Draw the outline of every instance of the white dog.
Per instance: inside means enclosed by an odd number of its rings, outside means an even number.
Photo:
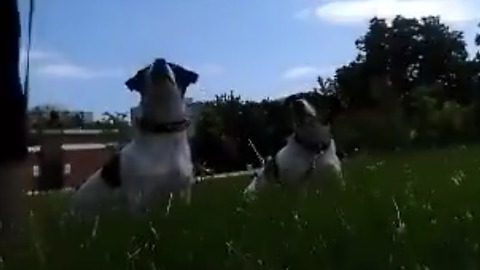
[[[336,149],[335,142],[330,131],[329,125],[324,125],[321,120],[317,115],[315,108],[308,103],[305,99],[298,99],[293,102],[293,108],[295,121],[294,133],[289,137],[286,145],[278,152],[273,157],[269,157],[262,168],[254,174],[252,181],[244,191],[245,196],[250,199],[254,197],[256,193],[269,183],[277,183],[287,186],[297,188],[308,184],[308,180],[312,180],[327,168],[332,168],[341,178],[341,163],[336,153]]]
[[[73,195],[73,211],[87,214],[96,213],[105,205],[109,205],[113,198],[124,198],[129,208],[134,214],[144,213],[159,198],[166,198],[172,193],[177,193],[185,192],[186,202],[190,203],[191,189],[194,179],[190,148],[188,141],[187,130],[190,122],[187,118],[186,106],[184,98],[187,87],[197,81],[199,75],[178,65],[167,62],[163,59],[156,59],[151,65],[138,71],[135,76],[126,81],[126,86],[132,91],[137,91],[141,97],[139,108],[136,113],[137,118],[134,125],[135,130],[132,141],[127,144],[85,182],[79,188]]]

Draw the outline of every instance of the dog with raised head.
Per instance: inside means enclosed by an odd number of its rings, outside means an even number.
[[[163,59],[155,59],[152,64],[139,70],[136,74],[125,83],[129,90],[138,92],[140,96],[140,102],[134,115],[132,140],[119,151],[111,157],[109,161],[82,184],[73,195],[72,202],[72,209],[74,213],[83,213],[87,214],[96,213],[105,206],[111,205],[112,199],[116,198],[124,201],[129,209],[134,214],[143,214],[160,198],[166,198],[172,194],[183,194],[186,202],[190,204],[191,187],[194,182],[193,167],[187,131],[190,122],[187,116],[187,111],[184,98],[188,86],[195,83],[198,79],[198,74]]]
[[[244,194],[248,200],[254,198],[258,191],[267,185],[276,183],[289,188],[295,188],[306,187],[311,180],[321,181],[321,177],[327,168],[331,168],[340,178],[342,174],[341,163],[336,153],[336,145],[330,129],[330,125],[318,115],[314,107],[304,98],[293,100],[294,131],[287,140],[287,144],[272,157],[268,157],[262,168],[255,172],[253,179],[249,185],[244,191]]]

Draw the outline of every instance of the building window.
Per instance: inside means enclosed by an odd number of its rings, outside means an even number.
[[[32,165],[33,177],[35,177],[35,178],[40,176],[40,169],[38,165],[34,165],[33,167]],[[68,174],[67,175],[71,174],[71,165],[70,163],[66,163],[65,165],[64,163],[64,174]]]
[[[32,167],[33,171],[33,177],[39,177],[40,173],[40,170],[38,165],[35,165]]]
[[[66,163],[64,166],[64,174],[68,174],[67,175],[71,174],[71,167],[70,163]]]

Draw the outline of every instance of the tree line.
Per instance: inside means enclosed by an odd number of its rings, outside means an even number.
[[[475,37],[476,52],[469,54],[463,32],[452,29],[435,16],[414,19],[398,16],[390,22],[377,18],[370,19],[366,33],[356,40],[357,55],[351,62],[338,68],[331,78],[317,78],[318,86],[287,98],[305,97],[323,114],[331,117],[332,129],[340,152],[348,155],[357,151],[385,151],[414,147],[437,147],[453,143],[468,143],[480,139],[480,79],[480,54],[478,50],[480,43],[480,34]],[[292,131],[291,114],[284,100],[267,99],[257,102],[242,99],[240,95],[232,91],[205,102],[196,127],[196,134],[192,141],[194,158],[217,171],[245,170],[246,164],[260,165],[257,158],[247,141],[252,140],[262,155],[272,155],[284,145],[286,136]]]

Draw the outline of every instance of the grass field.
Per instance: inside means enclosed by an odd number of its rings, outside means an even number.
[[[332,184],[320,192],[311,192],[293,206],[293,195],[275,188],[269,189],[254,202],[245,206],[241,199],[241,190],[248,183],[246,178],[217,179],[198,184],[194,190],[192,207],[175,202],[167,217],[163,205],[146,220],[130,220],[118,213],[102,216],[97,224],[81,224],[62,212],[67,202],[65,195],[54,195],[30,197],[29,202],[33,215],[28,217],[29,225],[25,232],[24,251],[4,255],[4,268],[9,269],[248,269],[480,269],[480,147],[472,146],[419,152],[402,152],[394,154],[358,157],[345,164],[346,189]]]

